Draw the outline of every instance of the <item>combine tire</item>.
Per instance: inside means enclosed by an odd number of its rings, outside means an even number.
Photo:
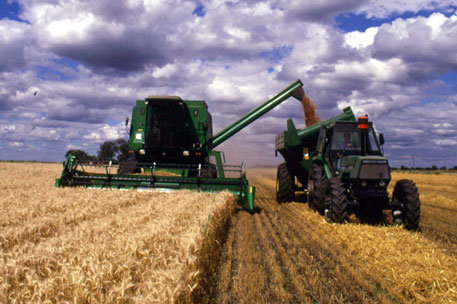
[[[420,202],[418,190],[416,186],[413,181],[409,180],[401,180],[396,183],[394,188],[393,195],[393,201],[396,205],[401,204],[401,208],[394,208],[392,211],[393,219],[396,224],[403,224],[406,229],[411,230],[419,230],[420,210]]]
[[[209,164],[202,168],[201,171],[201,177],[206,178],[217,178],[217,169],[215,165],[213,164]]]
[[[119,163],[119,165],[117,173],[118,175],[136,173],[141,173],[141,168],[140,168],[135,160],[129,160],[127,161],[123,161]]]
[[[325,176],[323,174],[323,169],[321,165],[317,164],[313,164],[309,176],[308,184],[309,198],[309,206],[313,209],[317,211],[321,214],[324,214],[325,204],[325,194],[327,181]]]
[[[346,190],[343,183],[337,178],[333,178],[329,180],[328,191],[328,196],[330,205],[325,213],[326,219],[327,221],[337,223],[341,223],[345,221],[347,217],[347,206],[348,208],[347,198],[345,192]]]
[[[278,166],[276,184],[276,199],[278,203],[285,202],[292,202],[295,198],[295,192],[294,177],[290,173],[287,167],[286,163],[283,163]]]

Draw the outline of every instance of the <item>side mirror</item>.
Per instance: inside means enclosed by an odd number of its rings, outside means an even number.
[[[129,121],[129,117],[126,117],[125,125],[128,126]]]
[[[383,133],[380,133],[379,136],[380,145],[384,145],[385,141]]]

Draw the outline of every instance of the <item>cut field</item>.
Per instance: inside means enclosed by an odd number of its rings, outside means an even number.
[[[457,303],[457,175],[394,173],[390,191],[397,180],[407,178],[415,181],[419,189],[422,205],[421,232],[412,232],[392,225],[389,212],[380,226],[365,224],[354,218],[350,224],[327,224],[322,216],[309,209],[307,204],[298,202],[279,204],[275,201],[275,169],[248,169],[249,182],[256,186],[256,212],[235,211],[233,197],[227,193],[216,194],[180,192],[169,193],[75,189],[56,189],[53,180],[60,174],[61,164],[0,163],[0,303],[16,302],[129,303],[203,302],[220,303]]]
[[[394,173],[392,185],[399,179],[408,178],[415,181],[421,194],[422,206],[421,232],[411,232],[392,225],[390,216],[386,210],[386,219],[382,225],[377,226],[365,224],[355,221],[344,224],[327,224],[323,217],[309,209],[307,203],[291,203],[277,204],[275,200],[275,169],[256,169],[248,171],[250,182],[256,186],[256,200],[257,212],[252,215],[239,211],[233,219],[223,252],[215,303],[453,303],[457,302],[457,175],[430,175]]]
[[[233,197],[230,193],[211,194],[180,191],[171,193],[78,189],[72,188],[60,189],[54,188],[54,180],[62,169],[60,164],[0,163],[0,303],[62,303],[160,303],[197,301],[211,291],[211,284],[217,269],[220,250],[227,224],[235,209]]]

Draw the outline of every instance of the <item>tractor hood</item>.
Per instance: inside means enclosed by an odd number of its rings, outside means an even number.
[[[344,176],[348,176],[352,180],[358,179],[365,180],[383,180],[388,183],[391,178],[389,164],[387,159],[383,157],[379,156],[370,156],[351,155],[342,158],[340,165],[340,174]]]

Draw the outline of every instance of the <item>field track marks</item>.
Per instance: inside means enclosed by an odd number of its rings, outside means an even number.
[[[225,246],[219,273],[214,303],[340,303],[346,302],[359,303],[388,303],[392,301],[379,290],[379,283],[367,274],[360,271],[356,261],[347,255],[341,254],[342,248],[332,248],[322,233],[314,231],[312,224],[304,223],[299,213],[308,208],[304,204],[277,204],[273,195],[274,189],[262,183],[256,183],[254,178],[254,183],[257,187],[256,192],[256,205],[260,210],[253,214],[241,211],[235,215]]]
[[[265,212],[268,223],[265,226],[278,235],[277,239],[289,258],[291,267],[297,275],[292,277],[303,286],[315,302],[350,302],[355,303],[384,302],[384,296],[376,289],[380,284],[366,273],[362,272],[356,260],[344,253],[343,249],[335,245],[331,238],[312,224],[306,222],[304,217],[300,216],[300,211],[307,209],[306,205],[293,203],[277,205],[275,201],[270,208],[277,210],[270,212]]]
[[[263,294],[264,284],[264,272],[259,265],[262,265],[262,253],[258,248],[258,244],[256,239],[256,235],[252,233],[254,230],[254,223],[251,214],[240,210],[236,215],[224,246],[221,265],[219,269],[219,279],[216,290],[215,295],[217,299],[214,303],[260,303],[264,302]]]

